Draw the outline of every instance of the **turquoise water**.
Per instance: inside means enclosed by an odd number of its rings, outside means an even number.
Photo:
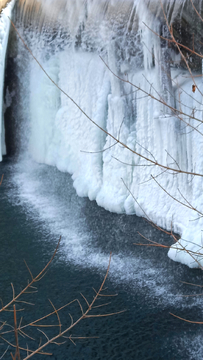
[[[76,336],[96,336],[100,338],[76,340],[76,347],[69,341],[62,346],[52,345],[46,350],[53,352],[52,359],[137,359],[154,359],[202,359],[203,353],[201,342],[203,328],[197,325],[185,323],[171,316],[169,312],[200,322],[203,318],[201,297],[184,297],[180,295],[199,293],[201,289],[187,286],[179,281],[194,282],[201,285],[201,270],[193,270],[169,260],[165,250],[137,247],[133,243],[142,241],[138,232],[151,239],[170,244],[171,239],[153,228],[144,220],[135,216],[118,215],[106,211],[87,199],[78,197],[73,189],[71,176],[52,167],[37,164],[29,160],[23,161],[6,158],[0,165],[1,174],[4,173],[4,180],[1,187],[0,228],[1,249],[0,254],[0,270],[1,274],[0,295],[5,304],[12,296],[11,281],[17,292],[26,282],[29,276],[23,261],[25,258],[34,275],[41,270],[52,255],[61,234],[62,238],[59,250],[47,274],[38,284],[38,293],[24,296],[22,300],[31,301],[36,305],[32,306],[26,305],[23,314],[23,325],[52,310],[48,298],[52,301],[55,307],[59,307],[77,297],[81,299],[80,291],[91,301],[93,294],[92,287],[98,289],[105,274],[110,252],[112,252],[112,261],[107,284],[109,293],[119,295],[110,299],[111,303],[106,308],[96,310],[100,313],[127,310],[122,314],[107,318],[87,319],[80,323],[71,333]],[[20,338],[21,344],[34,349],[41,338],[44,342],[45,336],[35,329],[29,329],[28,334],[34,337],[36,341]],[[69,312],[76,319],[79,313],[79,306],[72,306],[61,313],[61,321],[64,328],[70,324]],[[6,313],[1,317],[12,324],[12,314]],[[50,319],[50,324],[57,323],[56,316]],[[0,345],[0,356],[7,346]],[[10,348],[4,358],[10,360]],[[53,335],[58,330],[49,330],[48,335]],[[39,355],[34,357],[40,359],[46,357]],[[10,342],[13,337],[7,335]],[[18,320],[22,316],[18,312]]]

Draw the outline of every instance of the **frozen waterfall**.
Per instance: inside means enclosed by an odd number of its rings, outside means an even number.
[[[9,34],[10,25],[10,21],[7,17],[11,17],[12,8],[13,8],[15,0],[12,0],[2,11],[0,15],[0,85],[1,83],[0,90],[0,143],[0,161],[2,161],[2,155],[6,155],[5,137],[4,118],[3,93],[4,88],[3,86],[4,82],[5,62],[7,46]]]
[[[194,79],[200,91],[192,92],[193,80],[187,70],[185,64],[175,46],[168,46],[168,42],[157,36],[170,37],[159,1],[127,0],[98,1],[66,0],[61,1],[47,0],[40,1],[26,0],[17,3],[13,13],[14,21],[23,38],[44,69],[59,87],[71,97],[96,124],[142,157],[128,150],[88,120],[75,104],[51,82],[17,37],[14,30],[10,37],[16,38],[17,48],[15,59],[20,80],[19,105],[23,129],[20,136],[26,139],[31,156],[38,162],[56,166],[59,170],[71,173],[74,180],[74,186],[79,196],[87,196],[109,211],[144,216],[163,228],[177,232],[182,236],[179,244],[173,245],[169,252],[171,258],[193,267],[198,265],[187,251],[176,251],[175,246],[184,246],[189,251],[202,251],[201,231],[203,227],[201,212],[203,208],[203,178],[192,173],[203,174],[203,104],[202,99],[203,85],[201,76]],[[169,24],[174,24],[174,31],[182,42],[187,31],[182,24],[182,20],[192,26],[197,22],[197,39],[202,25],[189,1],[165,1],[163,5]],[[4,25],[5,30],[0,37],[3,63],[0,72],[2,80],[9,25],[8,19],[3,15],[0,20]],[[201,61],[196,61],[188,54],[188,61],[195,75],[201,74]],[[187,39],[189,46],[193,43],[189,34]],[[12,2],[5,11],[12,11]],[[196,256],[203,266],[203,258]],[[188,174],[175,172],[180,169]],[[188,9],[190,5],[190,17],[188,20]],[[4,154],[4,139],[1,148]],[[201,10],[200,1],[197,8]],[[163,166],[156,166],[156,162]]]

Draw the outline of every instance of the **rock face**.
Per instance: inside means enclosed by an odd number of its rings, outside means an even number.
[[[6,8],[5,7],[9,2],[9,0],[1,0],[0,5],[0,12],[4,9],[2,8]]]
[[[172,24],[175,37],[179,42],[184,44],[190,48],[195,49],[198,53],[201,49],[203,24],[201,20],[202,10],[202,1],[194,0],[192,5],[190,0],[183,1],[167,0],[162,0],[163,8],[160,4],[160,0],[102,0],[100,1],[96,0],[84,2],[83,0],[61,0],[60,2],[56,0],[20,0],[21,8],[21,15],[24,25],[27,23],[27,26],[34,24],[42,28],[44,23],[46,23],[53,28],[62,27],[68,31],[74,38],[84,27],[90,31],[94,28],[96,36],[100,29],[101,25],[104,21],[107,29],[107,22],[111,26],[108,30],[112,33],[112,23],[121,32],[123,30],[136,34],[139,26],[139,21],[143,16],[142,11],[148,12],[163,25],[166,24],[166,17],[170,27]],[[200,67],[200,61],[189,54],[187,51],[183,50],[184,55],[186,55],[191,67],[196,70]],[[184,62],[180,65],[184,67]]]

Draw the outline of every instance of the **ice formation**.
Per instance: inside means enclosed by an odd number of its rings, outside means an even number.
[[[195,79],[200,91],[192,92],[193,81],[186,70],[180,67],[181,56],[177,51],[168,48],[167,41],[163,41],[148,28],[159,34],[168,37],[167,28],[158,1],[97,1],[64,0],[62,3],[46,0],[42,3],[32,0],[23,3],[24,8],[14,16],[20,16],[19,27],[24,38],[45,70],[58,86],[65,91],[96,124],[134,151],[151,160],[165,166],[191,173],[203,174],[203,138],[202,134],[203,106],[202,99],[203,85],[201,77]],[[25,59],[20,58],[21,78],[23,78],[23,61],[29,62],[29,72],[26,70],[26,79],[29,83],[29,92],[26,86],[22,98],[29,98],[29,121],[25,115],[29,130],[25,126],[29,144],[29,151],[35,161],[55,166],[62,171],[71,173],[74,181],[74,186],[79,196],[87,196],[108,210],[119,213],[124,212],[146,217],[165,229],[170,229],[182,235],[178,245],[172,246],[169,252],[171,259],[194,267],[198,265],[187,251],[200,251],[202,247],[201,233],[203,222],[201,215],[203,199],[202,195],[203,177],[180,173],[157,166],[125,148],[91,122],[70,99],[51,82],[35,61],[30,56]],[[170,23],[184,12],[185,1],[163,1]],[[186,247],[186,251],[177,251],[174,246]],[[199,119],[200,122],[185,115],[180,115],[179,111]],[[27,25],[33,18],[34,24],[29,30]],[[111,71],[128,82],[120,81]],[[166,102],[170,106],[164,106],[162,102]],[[195,256],[203,264],[201,257]],[[23,32],[22,23],[26,26]]]
[[[7,46],[9,33],[10,25],[10,21],[7,17],[11,17],[12,8],[13,8],[15,0],[12,0],[2,11],[0,15],[0,84],[2,84],[0,87],[0,141],[0,161],[2,161],[2,155],[6,155],[5,138],[5,131],[3,117],[4,108],[3,107],[3,92],[4,86],[3,88],[4,81],[5,63]]]

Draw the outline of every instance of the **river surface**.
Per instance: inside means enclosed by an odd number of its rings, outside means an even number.
[[[192,270],[183,265],[171,261],[168,257],[166,249],[147,248],[133,245],[144,241],[138,232],[150,239],[167,244],[172,244],[171,238],[155,229],[143,219],[136,216],[118,215],[107,211],[85,198],[79,198],[73,188],[71,176],[47,165],[37,164],[29,160],[4,158],[4,162],[0,164],[0,175],[4,173],[4,179],[0,189],[1,196],[0,219],[0,239],[1,243],[0,260],[1,281],[0,286],[0,295],[5,304],[12,296],[11,281],[17,292],[27,281],[29,274],[24,263],[25,259],[33,273],[37,274],[51,257],[61,235],[62,239],[60,247],[48,272],[38,285],[38,293],[24,296],[22,300],[31,301],[36,305],[17,304],[24,307],[23,323],[29,322],[53,310],[48,299],[58,308],[76,298],[80,298],[83,305],[86,306],[80,295],[81,291],[90,301],[94,294],[92,287],[98,289],[104,277],[108,264],[110,252],[113,252],[109,276],[106,283],[108,294],[119,294],[104,300],[111,303],[103,308],[98,308],[96,314],[126,310],[124,313],[105,318],[92,318],[84,320],[70,332],[73,336],[92,337],[100,337],[75,340],[76,346],[70,341],[60,346],[53,345],[46,349],[54,354],[49,359],[94,360],[123,360],[172,359],[197,360],[203,358],[203,347],[202,343],[203,325],[190,324],[173,317],[168,313],[173,313],[188,319],[198,321],[203,321],[202,296],[186,297],[182,295],[201,293],[201,288],[185,285],[181,281],[199,284],[203,283],[201,271],[197,269]],[[75,321],[80,314],[80,309],[77,304],[63,311],[61,321],[64,328],[70,324],[70,312]],[[21,340],[29,343],[29,348],[35,348],[40,336],[44,342],[45,336],[36,329],[30,329],[27,333],[37,341]],[[1,318],[12,324],[12,315],[5,313]],[[48,336],[55,334],[58,329],[48,329]],[[0,355],[5,351],[6,347],[1,340]],[[10,359],[11,346],[3,358]],[[56,315],[48,324],[57,323]],[[33,358],[45,359],[45,356],[38,355]],[[18,322],[21,316],[18,312]]]

